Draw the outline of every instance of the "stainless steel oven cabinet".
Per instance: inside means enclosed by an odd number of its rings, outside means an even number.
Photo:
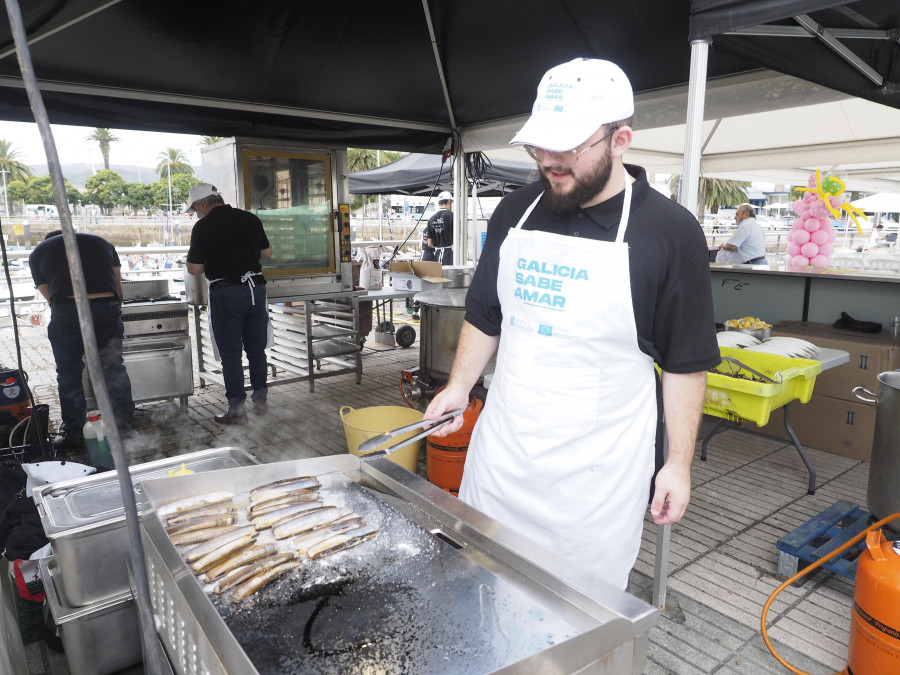
[[[187,397],[193,393],[194,387],[190,336],[177,334],[127,338],[123,342],[123,353],[124,363],[131,382],[133,402],[141,402],[177,398],[182,399],[182,405],[186,405]],[[97,408],[96,399],[86,367],[82,378],[88,409]]]

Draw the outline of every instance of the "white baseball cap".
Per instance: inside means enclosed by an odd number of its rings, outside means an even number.
[[[626,75],[616,64],[604,60],[579,58],[551,69],[544,75],[537,89],[537,95],[530,118],[510,142],[510,146],[527,144],[553,151],[573,150],[598,130],[602,125],[630,118],[634,113],[633,91]]]
[[[212,184],[200,182],[190,188],[187,203],[187,208],[183,211],[189,214],[194,212],[194,203],[202,199],[215,195],[220,195],[216,188]]]
[[[451,193],[447,191],[442,191],[438,196],[437,198],[438,202],[444,201],[447,200],[453,200],[453,197]]]

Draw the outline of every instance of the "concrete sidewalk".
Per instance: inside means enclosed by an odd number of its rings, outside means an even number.
[[[767,651],[760,632],[760,613],[768,595],[779,585],[777,540],[841,498],[865,506],[868,464],[809,449],[808,453],[819,477],[816,495],[806,495],[807,472],[794,447],[788,443],[731,431],[716,436],[709,445],[709,461],[701,462],[698,442],[693,471],[693,495],[685,519],[672,529],[667,609],[651,634],[647,674],[754,674],[787,672]],[[363,352],[363,377],[359,385],[351,373],[317,380],[312,394],[306,381],[270,388],[268,414],[262,418],[251,415],[246,427],[223,427],[213,422],[213,415],[226,409],[224,391],[216,385],[196,389],[186,412],[169,402],[140,405],[143,429],[125,445],[130,462],[137,463],[212,447],[235,446],[246,447],[266,462],[348,452],[338,409],[343,406],[405,405],[399,392],[400,372],[419,365],[418,342],[408,349],[378,349],[370,342]],[[832,573],[817,571],[808,580],[783,592],[769,612],[769,634],[781,655],[794,666],[814,675],[827,675],[845,667],[853,583]],[[50,404],[52,427],[58,422],[55,374],[45,328],[26,326],[20,328],[23,363],[38,402]],[[650,600],[657,530],[648,516],[641,553],[632,575],[631,592]],[[29,675],[68,673],[64,658],[39,642],[28,646]],[[16,361],[11,329],[1,329],[0,366],[13,367]],[[707,433],[716,420],[705,418],[700,435]],[[424,456],[418,472],[425,477]]]

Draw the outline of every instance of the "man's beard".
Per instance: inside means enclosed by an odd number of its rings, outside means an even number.
[[[543,201],[554,211],[560,213],[565,213],[573,211],[585,203],[590,201],[603,191],[610,179],[613,164],[610,155],[606,154],[603,161],[599,163],[591,173],[578,177],[571,174],[571,168],[561,171],[571,175],[575,182],[573,189],[564,193],[546,176],[545,169],[541,166],[540,179],[544,189]],[[560,167],[550,167],[555,169]]]

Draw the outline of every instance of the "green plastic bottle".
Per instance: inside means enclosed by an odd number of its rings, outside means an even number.
[[[86,452],[86,459],[87,463],[99,469],[113,469],[114,465],[109,448],[104,426],[98,410],[88,412],[88,419],[83,428],[83,433]]]

